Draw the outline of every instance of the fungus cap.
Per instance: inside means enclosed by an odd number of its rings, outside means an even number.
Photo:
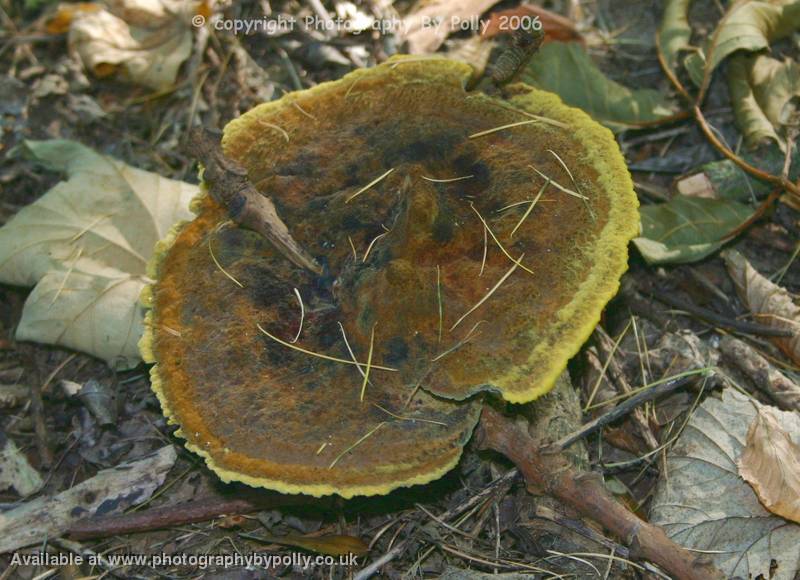
[[[152,368],[153,386],[169,419],[180,426],[179,434],[222,478],[291,493],[369,495],[435,479],[454,466],[479,417],[481,392],[490,391],[515,404],[530,401],[548,391],[593,329],[627,265],[627,244],[638,232],[637,202],[625,164],[611,133],[578,110],[564,106],[557,96],[517,84],[508,88],[507,100],[464,91],[472,69],[445,59],[396,59],[257,107],[226,126],[222,142],[226,155],[246,168],[250,181],[273,201],[295,240],[326,267],[322,277],[294,266],[256,233],[226,224],[227,212],[206,194],[196,201],[197,218],[176,228],[158,247],[150,275],[157,281],[142,297],[150,310],[141,349]]]

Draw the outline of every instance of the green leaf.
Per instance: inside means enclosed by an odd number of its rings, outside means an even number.
[[[751,216],[753,211],[749,206],[725,199],[715,199],[676,195],[667,203],[643,206],[640,210],[642,225],[642,235],[632,241],[649,264],[684,263],[700,260],[720,248],[725,241],[724,237]]]
[[[768,140],[775,141],[785,152],[786,144],[782,129],[787,105],[800,96],[800,66],[795,62],[788,60],[781,62],[765,54],[737,55],[731,59],[728,69],[728,81],[737,124],[742,132],[748,145],[753,148]]]
[[[187,205],[198,190],[197,186],[164,178],[101,155],[75,142],[56,140],[26,143],[27,150],[34,158],[52,169],[64,171],[69,179],[59,183],[34,203],[24,208],[0,230],[0,282],[36,287],[26,300],[16,338],[66,346],[92,354],[119,368],[134,366],[140,360],[137,345],[142,329],[143,314],[138,302],[139,291],[146,282],[146,265],[154,246],[177,220],[192,218]]]
[[[675,70],[679,60],[679,53],[690,48],[691,28],[688,21],[688,11],[691,0],[668,0],[665,7],[661,25],[659,29],[658,39],[659,47],[669,68]]]
[[[649,89],[632,90],[606,77],[599,69],[580,45],[576,43],[551,42],[545,45],[522,73],[521,80],[530,85],[556,93],[569,105],[583,109],[595,119],[616,131],[638,127],[673,115],[675,111],[672,104],[662,92]]]
[[[777,0],[769,1],[741,0],[732,5],[718,25],[705,50],[706,59],[705,72],[706,77],[728,56],[738,50],[757,51],[768,49],[770,42],[787,36],[800,27],[800,0]]]

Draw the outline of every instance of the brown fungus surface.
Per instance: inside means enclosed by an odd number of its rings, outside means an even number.
[[[396,60],[257,107],[225,127],[224,153],[247,169],[250,181],[273,201],[295,240],[325,267],[322,277],[293,265],[258,234],[226,224],[227,213],[207,195],[197,201],[198,216],[163,243],[152,274],[157,281],[144,298],[152,309],[142,351],[154,363],[154,385],[167,415],[181,426],[181,435],[223,478],[295,493],[355,495],[385,493],[399,486],[431,481],[454,466],[479,416],[481,391],[495,392],[511,402],[527,402],[546,392],[597,323],[603,306],[614,294],[627,261],[627,243],[638,231],[637,203],[622,158],[610,133],[552,95],[515,84],[505,100],[463,90],[471,69],[448,60]]]

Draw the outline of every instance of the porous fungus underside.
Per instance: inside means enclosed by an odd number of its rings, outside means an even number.
[[[326,267],[321,277],[292,265],[256,233],[220,224],[226,221],[226,212],[207,196],[198,201],[198,216],[162,245],[152,276],[158,280],[144,300],[152,309],[142,351],[154,363],[153,383],[167,415],[181,427],[181,436],[224,478],[295,493],[356,495],[385,493],[399,486],[431,481],[454,466],[478,418],[481,391],[492,391],[513,402],[527,402],[546,392],[595,326],[604,305],[615,294],[627,261],[626,243],[638,232],[638,216],[631,181],[611,133],[552,95],[515,84],[505,100],[464,91],[470,67],[449,61],[435,59],[391,62],[260,106],[227,125],[222,141],[225,154],[245,167],[252,183],[273,200],[294,238]],[[304,320],[298,340],[301,312],[295,288],[303,300]],[[555,122],[535,121],[528,114],[541,115]],[[300,349],[341,359],[325,360]]]

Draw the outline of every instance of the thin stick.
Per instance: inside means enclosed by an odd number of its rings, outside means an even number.
[[[588,198],[572,190],[561,185],[556,181],[549,177],[532,165],[527,165],[543,178],[549,180],[557,188],[563,192],[588,202]]]
[[[541,122],[540,119],[526,119],[528,120],[519,121],[490,129],[469,135],[468,138],[472,139],[488,135],[496,132],[515,127],[525,125]]]
[[[359,190],[353,194],[347,199],[345,203],[348,203],[358,196],[372,187],[378,183],[385,178],[395,170],[395,168],[391,168],[383,174],[373,180]]]
[[[611,363],[618,347],[624,337],[627,333],[630,327],[630,320],[615,342],[609,353],[598,377],[591,391],[583,411],[586,412],[593,402],[603,378],[605,377],[609,366]]]
[[[256,323],[257,328],[264,334],[280,344],[297,351],[322,359],[340,363],[361,366],[368,366],[355,360],[348,360],[319,353],[314,352],[283,340],[271,334],[263,328],[260,324]],[[373,369],[387,371],[397,372],[398,369],[376,365],[369,365]]]
[[[447,183],[459,181],[469,179],[475,176],[471,174],[464,176],[447,179],[438,179],[432,178],[425,176],[419,176],[423,179],[430,182],[439,183]]]
[[[438,341],[439,345],[441,342],[443,330],[443,306],[441,288],[441,278],[440,267],[437,263],[436,270],[437,300],[438,302]]]
[[[296,296],[299,303],[300,309],[300,318],[299,327],[297,333],[295,337],[290,343],[296,343],[299,338],[303,328],[304,318],[304,306],[302,298],[298,289],[294,287],[294,292]]]
[[[547,186],[548,186],[550,182],[549,178],[545,183],[540,189],[536,196],[530,203],[530,205],[516,225],[512,230],[509,237],[513,237],[514,234],[528,217],[538,202]]]
[[[335,458],[329,466],[328,469],[332,469],[341,458],[345,455],[351,451],[376,432],[383,426],[388,422],[385,421],[380,423],[372,429],[359,439],[353,444],[343,451]]]
[[[640,392],[621,403],[610,411],[585,424],[578,430],[565,436],[548,447],[548,451],[558,452],[570,446],[579,440],[584,438],[632,411],[636,408],[665,394],[670,393],[694,381],[697,377],[693,375],[679,378],[662,383]]]
[[[470,314],[482,305],[485,301],[489,299],[500,286],[516,269],[520,265],[520,261],[524,256],[524,252],[517,261],[516,260],[511,268],[506,272],[489,292],[454,323],[450,330],[451,332]]]
[[[708,309],[683,300],[668,293],[653,289],[651,292],[654,298],[673,307],[684,311],[713,325],[741,333],[774,337],[790,337],[794,335],[793,331],[783,328],[778,328],[761,324],[735,320],[723,316]]]
[[[584,517],[592,519],[634,548],[637,559],[650,560],[661,567],[671,576],[688,580],[720,580],[725,577],[710,563],[686,550],[669,539],[662,529],[641,519],[616,500],[608,491],[600,476],[575,469],[563,453],[545,453],[535,439],[518,425],[514,418],[503,415],[488,405],[484,405],[475,438],[476,447],[480,449],[491,449],[504,455],[517,465],[530,489],[542,490],[554,498],[561,501]]]
[[[360,396],[360,402],[363,402],[366,389],[368,383],[371,366],[374,347],[375,325],[374,323],[371,332],[370,343],[369,348],[366,367],[363,378],[363,381]]]
[[[505,248],[491,229],[486,221],[479,212],[472,202],[470,202],[470,206],[482,222],[486,230],[507,258],[531,274],[534,272],[522,264],[517,260],[515,260]]]

